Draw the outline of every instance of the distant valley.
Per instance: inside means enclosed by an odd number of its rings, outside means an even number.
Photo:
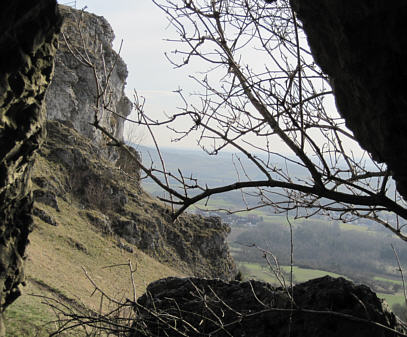
[[[341,223],[322,216],[315,216],[308,219],[295,219],[290,215],[289,219],[293,225],[294,255],[294,282],[302,282],[322,275],[343,276],[370,286],[392,305],[403,303],[402,284],[391,245],[394,245],[402,261],[407,259],[407,246],[379,225],[360,219],[352,223]],[[271,252],[278,258],[285,280],[289,279],[290,236],[288,223],[285,214],[274,214],[270,208],[261,208],[250,212],[228,213],[219,209],[235,210],[246,207],[239,191],[215,196],[210,199],[207,205],[203,203],[188,211],[205,215],[219,216],[232,227],[229,238],[232,254],[241,271],[245,277],[263,280],[280,285],[264,258],[264,253],[255,247],[249,247],[254,244]],[[167,149],[160,149],[167,171],[175,173],[180,169],[186,176],[192,176],[211,187],[234,182],[237,178],[235,166],[236,158],[232,153],[222,153],[216,156],[209,156],[203,152],[191,150]],[[142,154],[144,164],[153,162],[156,167],[160,165],[159,158],[154,149],[140,146],[136,149]],[[142,181],[143,189],[154,195],[162,195],[160,188],[150,180],[146,179]],[[244,158],[240,158],[245,168],[245,172],[253,178],[262,178],[257,169]],[[297,169],[296,174],[305,174]]]

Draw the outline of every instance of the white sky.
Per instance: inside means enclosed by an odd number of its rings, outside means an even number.
[[[114,42],[115,51],[118,49],[122,38],[123,44],[121,55],[127,65],[129,73],[126,90],[128,97],[133,100],[133,90],[137,90],[138,94],[146,98],[145,111],[156,120],[164,111],[170,115],[176,112],[176,107],[182,105],[181,99],[173,91],[183,87],[186,93],[199,89],[195,83],[187,76],[192,72],[199,70],[198,66],[176,69],[172,66],[164,56],[165,52],[170,53],[175,47],[173,43],[164,40],[170,37],[176,37],[173,28],[168,26],[168,22],[164,13],[149,0],[76,0],[76,8],[80,9],[87,6],[86,11],[105,17],[113,28],[116,38]],[[191,138],[179,143],[170,142],[174,135],[165,128],[161,128],[155,133],[160,147],[174,147],[197,148],[195,140]],[[153,144],[151,138],[146,130],[142,131],[140,127],[132,127],[131,134],[134,142],[149,146]],[[59,0],[59,2],[71,5],[75,1],[65,0]],[[348,144],[357,151],[354,144]]]

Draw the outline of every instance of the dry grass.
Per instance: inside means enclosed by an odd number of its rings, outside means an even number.
[[[82,268],[85,268],[91,277],[107,294],[120,300],[133,298],[130,274],[128,266],[108,267],[114,265],[131,263],[138,270],[134,273],[137,295],[141,295],[149,282],[168,276],[182,276],[180,273],[158,262],[140,251],[134,246],[127,244],[133,248],[133,253],[123,250],[117,245],[118,239],[111,235],[107,235],[80,217],[78,205],[71,205],[58,198],[59,207],[61,211],[57,212],[52,208],[42,204],[39,206],[56,220],[58,226],[52,226],[35,217],[35,228],[30,237],[30,244],[27,251],[28,258],[26,264],[27,287],[23,288],[23,294],[6,313],[9,336],[47,336],[47,330],[40,327],[56,317],[47,305],[43,304],[43,299],[30,295],[33,294],[53,297],[63,302],[71,302],[83,305],[92,310],[99,311],[100,297],[91,295],[94,289],[91,283],[87,278]],[[48,330],[55,327],[49,325]]]

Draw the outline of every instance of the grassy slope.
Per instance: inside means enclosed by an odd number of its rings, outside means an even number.
[[[49,306],[43,303],[46,299],[33,295],[40,295],[54,298],[65,304],[98,310],[100,303],[100,297],[96,294],[91,296],[94,288],[81,267],[85,268],[91,278],[109,295],[117,299],[133,298],[130,274],[128,265],[108,267],[114,265],[131,263],[136,270],[134,274],[137,296],[141,295],[150,282],[168,276],[184,276],[180,272],[158,262],[127,242],[125,244],[133,249],[133,254],[119,247],[120,238],[115,235],[103,233],[101,229],[92,225],[82,213],[82,207],[74,200],[67,202],[58,197],[59,212],[53,208],[41,203],[35,203],[35,206],[43,210],[49,215],[56,220],[57,226],[53,226],[42,221],[39,217],[34,217],[35,227],[30,236],[30,243],[27,249],[26,274],[27,286],[22,288],[23,294],[6,312],[7,335],[11,337],[24,336],[48,336],[49,332],[55,330],[55,325],[41,326],[57,318]],[[34,175],[41,175],[46,177],[62,179],[58,174],[58,168],[39,157],[34,170]],[[68,201],[73,199],[68,197]]]
[[[133,246],[134,252],[130,253],[118,247],[116,238],[103,234],[97,229],[82,219],[78,214],[78,208],[59,200],[61,212],[57,212],[48,206],[40,205],[44,210],[53,215],[59,224],[55,227],[45,223],[35,217],[36,228],[31,235],[26,267],[27,287],[23,290],[23,294],[6,313],[9,336],[35,336],[35,330],[43,324],[55,318],[49,306],[41,303],[43,299],[31,296],[31,294],[50,296],[61,300],[66,304],[66,297],[97,311],[100,303],[100,296],[91,296],[94,288],[82,269],[84,267],[93,280],[110,295],[118,299],[133,297],[129,270],[128,266],[105,268],[112,265],[132,263],[133,267],[137,267],[135,278],[136,289],[138,294],[144,292],[146,285],[150,282],[169,275],[182,275],[178,272],[159,263]],[[47,336],[44,330],[39,336]]]
[[[49,305],[43,305],[44,299],[30,294],[40,295],[50,297],[70,306],[98,311],[101,297],[96,294],[92,295],[94,287],[85,274],[85,270],[94,282],[110,296],[120,300],[133,299],[132,284],[128,262],[137,270],[133,273],[136,292],[136,297],[144,293],[147,285],[153,281],[165,277],[191,275],[195,270],[202,273],[215,272],[224,265],[215,266],[215,260],[205,261],[206,255],[197,255],[193,265],[186,260],[187,254],[200,251],[195,246],[190,247],[192,240],[199,236],[202,242],[215,238],[214,233],[226,229],[210,226],[199,216],[183,216],[178,224],[167,223],[173,242],[167,242],[160,236],[151,246],[154,251],[148,250],[149,256],[130,243],[121,238],[112,230],[107,230],[104,224],[93,220],[89,214],[99,219],[104,216],[124,217],[130,214],[137,222],[137,228],[145,230],[139,236],[143,243],[159,234],[156,225],[165,221],[162,214],[164,209],[160,202],[139,190],[138,182],[125,176],[100,157],[91,142],[72,130],[53,122],[52,128],[48,128],[48,138],[38,155],[33,171],[33,181],[34,189],[52,195],[47,199],[38,198],[34,206],[54,220],[58,226],[51,225],[34,216],[35,229],[30,236],[30,244],[27,249],[26,273],[27,285],[23,290],[23,294],[9,309],[6,313],[8,336],[38,336],[47,336],[47,329],[56,329],[50,326],[44,330],[39,328],[44,324],[56,318]],[[127,199],[121,207],[114,205],[121,194]],[[184,255],[180,256],[173,245],[181,245]],[[159,257],[164,261],[165,265],[157,261]],[[105,304],[104,311],[109,309]],[[150,256],[158,256],[156,260]]]

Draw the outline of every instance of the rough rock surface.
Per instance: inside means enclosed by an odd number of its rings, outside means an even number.
[[[119,167],[100,157],[101,149],[94,142],[75,131],[69,122],[47,121],[48,136],[40,151],[33,177],[35,188],[37,216],[47,222],[54,224],[50,215],[44,214],[46,205],[58,212],[59,200],[63,199],[81,210],[82,216],[92,225],[97,227],[108,235],[116,235],[121,246],[120,237],[124,239],[158,260],[190,275],[202,277],[217,277],[225,279],[233,279],[236,273],[236,268],[229,252],[226,238],[230,228],[215,217],[207,218],[200,216],[186,214],[173,224],[169,211],[165,206],[149,196],[140,188],[138,171],[130,164],[124,163]]]
[[[129,336],[209,336],[218,337],[222,336],[279,337],[302,337],[306,336],[319,337],[373,337],[396,336],[395,333],[373,324],[375,322],[391,329],[402,330],[397,324],[395,317],[368,287],[362,285],[358,286],[342,278],[335,279],[328,276],[312,280],[294,287],[294,306],[283,288],[273,288],[266,283],[256,281],[240,282],[235,281],[227,283],[219,280],[169,278],[157,281],[149,285],[145,294],[138,299],[136,307],[138,315],[134,325],[134,332]]]
[[[290,0],[303,24],[314,58],[325,73],[329,75],[333,86],[337,105],[347,124],[361,145],[373,155],[376,160],[386,163],[391,170],[399,191],[406,199],[407,195],[407,133],[407,102],[406,98],[407,84],[407,69],[404,64],[407,57],[407,40],[404,35],[407,28],[407,3],[403,0],[395,0],[390,3],[380,0],[337,1],[333,0]]]
[[[106,101],[110,103],[108,109],[99,109],[98,116],[101,125],[122,141],[124,119],[119,116],[127,117],[131,110],[131,103],[124,93],[127,75],[127,68],[125,63],[113,49],[112,44],[115,36],[110,25],[103,17],[61,5],[60,10],[64,20],[59,39],[59,46],[55,60],[55,74],[46,95],[47,119],[70,121],[78,132],[100,144],[104,141],[102,134],[91,125],[94,119],[98,89],[101,93],[106,81],[107,76],[109,85],[105,93]],[[99,80],[100,88],[97,89],[93,69],[79,60],[80,54],[86,55],[90,56],[88,61],[94,65]],[[83,47],[82,37],[87,46],[85,51]]]
[[[53,71],[53,58],[56,48],[56,38],[60,23],[55,0],[44,0],[32,1],[15,0],[0,2],[0,161],[0,313],[21,294],[18,287],[23,280],[23,261],[29,233],[32,225],[32,194],[30,182],[30,174],[35,152],[43,140],[44,136],[43,127],[44,113],[42,102]],[[3,324],[0,320],[0,336],[4,334]]]

